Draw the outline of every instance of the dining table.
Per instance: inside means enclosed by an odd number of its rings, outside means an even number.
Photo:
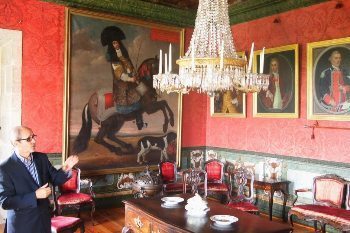
[[[170,207],[164,204],[161,197],[155,197],[125,200],[125,226],[123,230],[126,232],[142,232],[163,233],[180,232],[203,233],[223,232],[242,233],[286,233],[292,232],[292,228],[289,224],[270,221],[263,217],[231,208],[212,199],[203,199],[207,204],[209,211],[201,216],[194,216],[189,214],[185,208],[188,199],[194,196],[191,194],[180,194],[176,196],[183,198],[183,201]],[[238,219],[237,221],[227,225],[221,225],[211,220],[211,216],[232,216]]]

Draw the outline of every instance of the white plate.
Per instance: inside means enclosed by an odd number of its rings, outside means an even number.
[[[172,204],[168,205],[167,202],[165,202],[161,204],[161,207],[166,208],[171,208],[172,209],[177,208],[181,208],[181,205],[176,204]]]
[[[171,205],[176,205],[184,201],[184,199],[180,197],[164,197],[161,199],[166,205],[170,206]]]
[[[209,218],[218,225],[228,225],[230,224],[238,221],[238,218],[234,216],[228,215],[214,215]]]

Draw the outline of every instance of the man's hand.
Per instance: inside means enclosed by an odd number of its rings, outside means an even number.
[[[48,197],[51,193],[51,189],[52,188],[48,187],[48,183],[47,183],[35,191],[36,197],[38,199],[44,199]]]
[[[63,165],[62,168],[63,171],[66,172],[72,169],[79,161],[79,159],[77,155],[71,155],[73,156],[69,156]]]

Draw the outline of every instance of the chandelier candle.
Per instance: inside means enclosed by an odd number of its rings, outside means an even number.
[[[254,47],[254,43],[253,41],[251,48],[249,60],[247,73],[248,72],[251,72],[252,66],[253,57]]]
[[[160,50],[159,63],[159,75],[163,74],[162,73],[162,50]]]
[[[167,54],[166,52],[164,56],[165,58],[165,69],[164,73],[167,74],[168,72],[168,67],[167,60],[168,56],[167,58]]]
[[[169,73],[171,73],[172,69],[172,46],[170,42],[169,49]]]
[[[263,74],[264,64],[264,55],[265,47],[263,47],[263,49],[261,53],[260,54],[260,66],[259,73],[262,74]]]

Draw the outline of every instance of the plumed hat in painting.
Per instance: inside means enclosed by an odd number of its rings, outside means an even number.
[[[119,28],[115,26],[109,26],[105,28],[104,29],[101,34],[101,42],[102,46],[105,46],[113,42],[114,41],[120,41],[125,39],[126,38],[124,32]]]

